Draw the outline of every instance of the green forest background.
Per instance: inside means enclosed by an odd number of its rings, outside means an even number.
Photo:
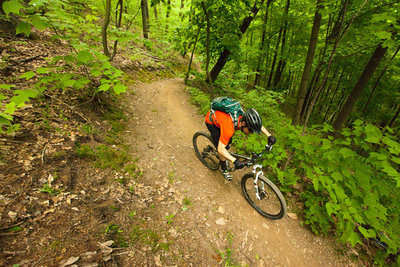
[[[124,54],[124,49],[139,44],[144,46],[158,59],[166,61],[175,55],[173,51],[179,51],[182,57],[190,57],[190,63],[181,75],[187,84],[189,92],[203,113],[208,112],[210,100],[217,95],[228,95],[241,101],[244,107],[255,107],[263,117],[264,124],[277,138],[277,144],[264,163],[275,176],[275,180],[286,195],[298,199],[303,204],[297,210],[311,230],[318,234],[335,233],[340,241],[359,247],[373,239],[383,248],[376,251],[375,264],[384,264],[390,256],[394,265],[400,248],[400,145],[399,141],[400,85],[400,2],[369,0],[315,1],[229,0],[219,1],[175,0],[84,0],[1,0],[1,29],[23,38],[35,38],[36,32],[44,32],[69,49],[64,55],[48,59],[48,64],[22,74],[19,79],[29,81],[29,88],[20,88],[18,79],[4,84],[0,84],[0,133],[7,136],[20,129],[12,115],[27,104],[32,98],[39,99],[52,89],[77,90],[90,97],[99,94],[121,95],[126,91],[129,80],[115,61],[117,57],[140,58],[140,54]],[[242,152],[250,150],[262,150],[263,143],[257,135],[247,139],[240,136],[235,141],[235,147]],[[193,66],[192,61],[201,62],[201,72]],[[3,58],[0,64],[4,65],[8,59]]]

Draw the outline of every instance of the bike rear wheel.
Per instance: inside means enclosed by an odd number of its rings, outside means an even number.
[[[193,137],[193,146],[197,156],[204,165],[213,170],[217,170],[219,167],[219,162],[217,149],[216,149],[214,144],[213,144],[211,136],[203,132],[196,132]]]
[[[243,193],[246,199],[253,208],[264,217],[275,220],[280,219],[285,215],[287,208],[286,202],[282,194],[279,190],[270,180],[263,176],[259,176],[257,183],[257,190],[254,181],[254,175],[251,173],[249,173],[244,175],[241,181],[241,185]],[[257,192],[259,197],[260,199],[257,198]]]

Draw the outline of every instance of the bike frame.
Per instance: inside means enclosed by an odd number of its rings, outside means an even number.
[[[257,159],[261,158],[266,152],[271,150],[273,146],[266,145],[266,147],[262,152],[257,154],[253,152],[253,157],[251,158],[241,155],[229,152],[232,156],[246,160],[246,163],[247,167],[253,166],[252,168],[252,172],[254,176],[253,180],[256,198],[261,201],[261,197],[259,193],[258,180],[260,176],[264,176],[263,170],[262,172],[263,167],[261,164],[257,164],[255,163]],[[262,183],[261,186],[261,190],[264,190],[264,183]],[[235,170],[235,167],[232,167],[233,171]]]

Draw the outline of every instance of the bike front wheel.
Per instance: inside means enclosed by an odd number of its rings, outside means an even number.
[[[287,209],[287,205],[285,199],[280,191],[270,180],[263,176],[259,176],[258,180],[256,184],[254,182],[254,175],[251,173],[249,173],[244,175],[241,181],[241,185],[244,196],[251,206],[259,213],[263,216],[270,219],[277,220],[282,218],[285,214]]]
[[[217,170],[219,168],[219,164],[218,153],[212,141],[212,140],[211,136],[203,132],[196,132],[193,137],[193,146],[197,156],[204,165],[213,170]]]

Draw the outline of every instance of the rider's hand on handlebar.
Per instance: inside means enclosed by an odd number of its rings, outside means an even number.
[[[246,165],[246,164],[238,159],[237,158],[234,162],[235,168],[237,169],[241,169],[245,167]]]
[[[276,142],[276,138],[275,137],[271,135],[271,136],[268,137],[268,145],[271,146],[275,144]]]

